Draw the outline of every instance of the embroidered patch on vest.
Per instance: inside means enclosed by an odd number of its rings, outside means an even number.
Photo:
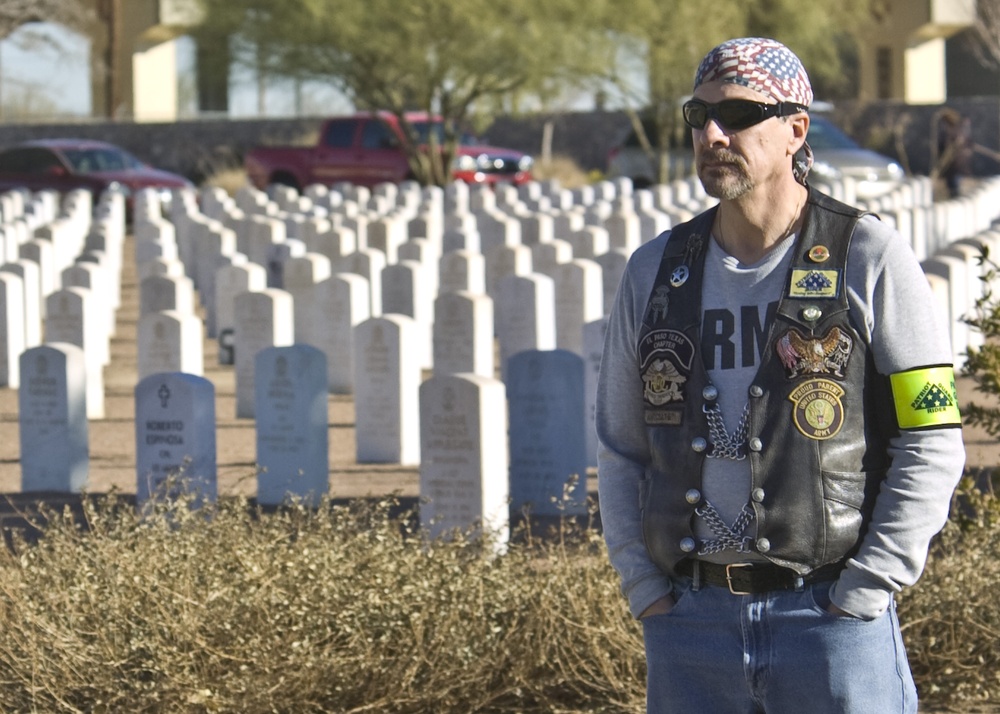
[[[646,408],[646,423],[651,424],[665,424],[676,425],[681,423],[681,410],[669,408],[683,405],[685,398],[685,385],[690,375],[695,351],[693,342],[683,333],[675,330],[659,330],[648,333],[638,345],[640,372],[643,383],[643,396]]]
[[[794,404],[792,415],[793,422],[798,430],[806,437],[817,440],[829,439],[839,432],[844,422],[844,409],[841,399],[845,393],[844,389],[834,382],[822,379],[814,379],[797,386],[788,397]]]
[[[839,291],[839,270],[792,269],[788,297],[798,299],[821,298],[836,298]]]
[[[797,330],[793,328],[784,333],[776,342],[775,349],[785,369],[788,378],[793,379],[802,375],[827,374],[840,378],[844,378],[844,373],[853,345],[851,338],[838,327],[834,326],[822,337],[818,339],[804,336]]]
[[[960,426],[961,422],[953,366],[942,365],[917,369],[890,375],[890,382],[897,419],[900,428],[908,430]]]

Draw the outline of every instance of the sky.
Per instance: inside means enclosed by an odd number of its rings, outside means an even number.
[[[63,113],[90,115],[91,93],[89,74],[89,41],[79,35],[47,23],[40,23],[22,27],[0,43],[0,106],[5,117],[19,106],[50,106]],[[59,48],[37,38],[56,38]]]

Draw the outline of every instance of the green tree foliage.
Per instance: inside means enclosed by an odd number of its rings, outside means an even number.
[[[774,38],[788,45],[803,61],[815,87],[835,87],[844,81],[843,63],[845,40],[852,28],[866,16],[869,0],[818,0],[808,3],[791,0],[760,0],[750,3],[739,0],[717,0],[708,13],[701,5],[683,0],[603,0],[607,26],[615,36],[621,49],[607,76],[619,86],[631,101],[630,109],[640,141],[657,161],[661,181],[666,179],[669,167],[667,150],[679,142],[685,129],[679,113],[680,100],[691,92],[694,74],[700,60],[716,44],[735,37],[761,36]],[[644,86],[635,86],[636,74]],[[647,121],[640,122],[640,109]]]
[[[585,22],[593,16],[567,0],[538,3],[533,0],[461,0],[415,0],[403,3],[393,0],[288,0],[279,4],[263,0],[201,0],[204,22],[194,33],[204,41],[229,39],[233,59],[262,73],[299,79],[328,79],[341,88],[359,108],[392,111],[405,123],[404,112],[416,110],[441,116],[446,126],[444,146],[420,150],[411,127],[407,151],[415,176],[424,183],[445,184],[460,130],[469,123],[477,106],[517,92],[542,91],[556,81],[567,82],[593,73],[585,71],[594,55],[588,51]]]
[[[975,382],[977,391],[987,397],[987,403],[974,402],[964,406],[963,410],[966,424],[982,426],[992,437],[1000,437],[1000,408],[995,405],[1000,393],[1000,298],[993,290],[1000,280],[1000,266],[990,254],[988,248],[984,244],[980,258],[984,271],[981,280],[983,284],[983,294],[977,301],[972,314],[965,319],[966,323],[983,335],[984,343],[980,348],[968,347],[965,371]]]

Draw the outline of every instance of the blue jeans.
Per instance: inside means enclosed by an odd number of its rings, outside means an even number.
[[[836,616],[826,612],[830,582],[806,586],[802,592],[780,591],[756,595],[732,595],[727,589],[704,585],[698,592],[691,589],[689,580],[675,584],[676,605],[668,614],[648,616],[642,620],[647,662],[647,714],[912,714],[917,711],[917,697],[901,637],[894,604],[882,616],[871,621]]]

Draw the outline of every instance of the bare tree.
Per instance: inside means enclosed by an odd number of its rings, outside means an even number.
[[[972,45],[974,53],[983,64],[994,69],[1000,69],[1000,0],[975,0],[976,12],[976,21],[972,29],[973,40]],[[968,3],[973,0],[961,0]]]

